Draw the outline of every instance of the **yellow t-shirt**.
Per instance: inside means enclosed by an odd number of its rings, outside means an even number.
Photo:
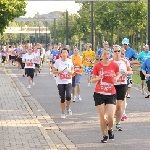
[[[72,62],[74,66],[74,73],[71,75],[74,76],[77,74],[82,74],[82,66],[83,62],[82,61],[82,57],[80,55],[74,56],[76,55],[72,55]]]
[[[85,50],[87,51],[84,51],[82,55],[83,57],[84,66],[94,66],[94,63],[96,55],[94,51],[90,50]]]

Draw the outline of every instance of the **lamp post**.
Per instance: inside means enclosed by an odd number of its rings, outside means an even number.
[[[147,24],[148,22],[147,27],[147,31],[148,29],[147,34],[147,38],[148,42],[147,40],[148,45],[150,45],[150,1],[148,0],[147,1],[148,9],[147,13],[148,11],[147,18]]]
[[[68,42],[68,35],[69,31],[68,20],[68,11],[66,9],[66,45],[70,44]]]
[[[92,50],[94,50],[94,33],[93,35],[94,31],[94,26],[93,25],[94,21],[93,12],[94,14],[93,1],[91,1],[91,38]]]

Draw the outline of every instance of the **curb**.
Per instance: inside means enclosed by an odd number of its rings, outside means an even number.
[[[36,99],[32,97],[32,96],[29,91],[28,91],[24,85],[11,70],[6,66],[2,66],[5,70],[6,74],[11,78],[13,86],[16,88],[17,92],[20,96],[23,103],[32,117],[34,118],[39,125],[40,126],[38,126],[41,132],[48,144],[50,148],[50,150],[58,150],[56,149],[63,150],[78,150],[78,148],[73,144],[71,140],[67,138],[67,137],[60,129],[49,115]],[[64,145],[63,146],[58,144],[54,144],[48,134],[47,131],[52,131]],[[18,90],[21,89],[23,90]]]

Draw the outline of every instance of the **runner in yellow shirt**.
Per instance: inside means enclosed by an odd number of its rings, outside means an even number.
[[[82,56],[83,56],[83,60],[85,68],[85,74],[87,75],[88,85],[89,86],[90,86],[90,82],[92,74],[92,72],[95,60],[96,55],[94,51],[92,49],[91,51],[92,44],[88,43],[87,42],[86,49],[83,53]]]
[[[74,48],[73,53],[73,55],[71,56],[74,67],[74,73],[72,75],[72,101],[75,102],[77,98],[79,101],[83,100],[82,99],[80,95],[80,82],[82,75],[82,66],[83,68],[82,56],[79,55],[79,50],[76,48]],[[77,97],[75,95],[75,88],[77,88]]]

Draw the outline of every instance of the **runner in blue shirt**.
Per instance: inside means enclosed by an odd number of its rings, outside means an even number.
[[[104,47],[105,48],[109,49],[107,48],[109,48],[109,43],[106,41],[104,41],[103,44],[103,48],[101,48],[97,50],[96,56],[96,60],[102,59],[101,58],[101,53]],[[112,58],[113,52],[110,48],[110,58]]]
[[[129,59],[127,60],[129,60],[131,65],[135,64],[139,64],[137,57],[137,55],[135,51],[136,50],[134,50],[130,47],[129,46],[129,39],[125,38],[122,40],[122,43],[123,47],[126,51],[125,52],[125,57]],[[132,84],[132,76],[128,75],[128,87],[127,94],[127,98],[130,98],[130,92]]]
[[[147,58],[144,63],[142,67],[142,71],[145,77],[146,77],[146,81],[148,89],[148,95],[150,95],[150,58]],[[150,98],[150,97],[149,96],[149,98]]]
[[[144,94],[144,85],[145,77],[143,73],[142,72],[142,68],[143,64],[147,58],[150,58],[150,54],[149,47],[147,44],[143,47],[144,49],[144,50],[138,54],[138,59],[140,63],[141,67],[140,68],[140,75],[141,79],[142,91],[143,96]],[[148,98],[148,96],[146,93],[147,96],[144,98]],[[146,90],[147,92],[147,89]]]
[[[52,60],[52,64],[54,64],[56,60],[56,56],[60,54],[60,50],[59,52],[58,47],[57,45],[54,45],[54,48],[51,52],[52,58],[51,62]]]

